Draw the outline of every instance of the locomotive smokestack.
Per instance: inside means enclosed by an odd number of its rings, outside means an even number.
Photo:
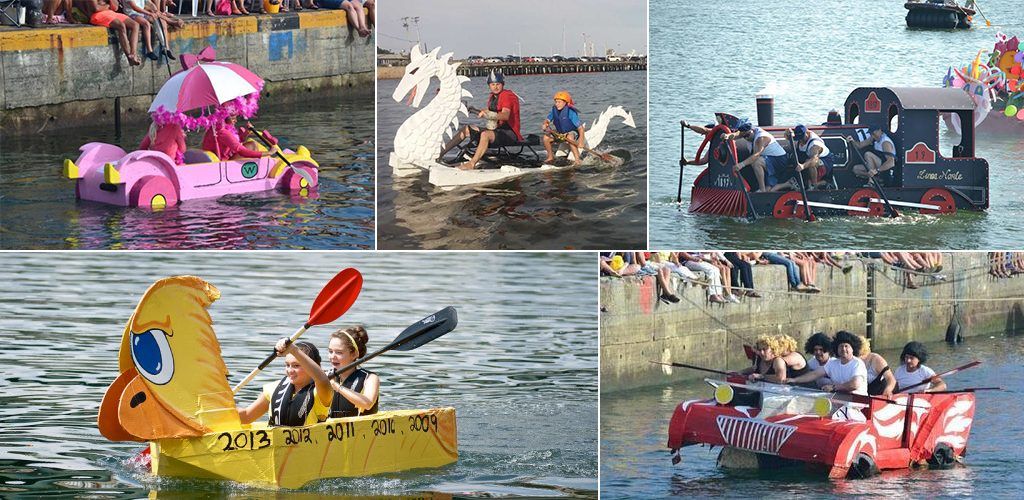
[[[756,96],[756,105],[758,126],[773,126],[774,102],[774,97],[770,94],[760,94]]]

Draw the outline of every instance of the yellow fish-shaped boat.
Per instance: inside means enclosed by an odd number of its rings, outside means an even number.
[[[101,434],[113,441],[139,441],[198,436],[221,429],[240,427],[231,388],[227,384],[227,372],[207,307],[221,295],[216,287],[198,277],[190,276],[177,276],[159,280],[147,290],[125,327],[119,353],[119,375],[107,390],[100,408],[98,423]]]

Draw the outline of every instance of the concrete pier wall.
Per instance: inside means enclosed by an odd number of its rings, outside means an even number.
[[[681,302],[672,305],[657,301],[655,278],[602,278],[600,283],[601,319],[601,385],[604,392],[706,376],[698,371],[677,370],[669,377],[653,361],[674,361],[722,370],[737,370],[749,365],[742,348],[763,333],[787,333],[802,343],[816,330],[831,333],[842,329],[864,335],[873,327],[872,346],[881,349],[899,349],[908,341],[942,342],[954,313],[954,303],[959,300],[965,337],[1024,333],[1023,300],[995,300],[968,302],[963,299],[995,299],[1024,297],[1024,277],[997,279],[988,274],[989,264],[987,253],[944,254],[943,281],[914,275],[918,290],[904,288],[904,272],[881,265],[874,270],[874,325],[868,324],[869,267],[856,263],[848,275],[835,268],[819,267],[817,285],[824,291],[820,294],[789,293],[783,266],[754,266],[754,285],[765,297],[745,300],[739,304],[716,305],[707,302],[705,289],[693,286],[677,287]]]
[[[168,78],[168,66],[147,61],[140,67],[129,66],[111,32],[102,27],[71,25],[31,29],[3,29],[0,33],[0,128],[5,134],[34,133],[41,128],[56,129],[114,124],[115,99],[119,99],[122,120],[148,120],[145,112],[152,98]],[[245,65],[266,80],[264,96],[274,96],[275,101],[306,98],[320,88],[373,84],[374,46],[372,40],[350,35],[344,11],[318,11],[259,16],[239,16],[208,18],[182,17],[187,23],[182,30],[170,34],[169,46],[174,54],[196,53],[209,45],[217,50],[217,59]],[[181,70],[180,62],[171,61],[171,72]]]

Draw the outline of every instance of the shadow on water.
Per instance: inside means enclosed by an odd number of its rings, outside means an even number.
[[[94,141],[115,143],[129,151],[134,150],[149,124],[126,125],[123,137],[118,140],[110,129],[83,129],[40,134],[36,136],[5,137],[0,153],[0,248],[51,249],[273,248],[290,249],[319,248],[374,248],[374,113],[370,88],[328,91],[296,104],[276,104],[266,97],[254,125],[271,130],[285,147],[306,146],[320,165],[320,189],[305,196],[268,192],[186,201],[175,207],[162,210],[117,207],[75,200],[74,183],[60,176],[63,158],[77,158],[79,145]],[[202,135],[189,134],[189,145],[197,145]]]

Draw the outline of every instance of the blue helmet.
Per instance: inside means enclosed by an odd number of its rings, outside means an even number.
[[[752,125],[747,119],[742,119],[737,122],[735,130],[741,132],[746,132],[752,130]]]
[[[875,131],[882,130],[882,126],[878,124],[873,124],[869,126],[869,133],[871,133]]]
[[[807,135],[807,127],[802,124],[798,124],[794,129],[794,138],[799,140]]]
[[[495,83],[503,84],[505,83],[504,79],[503,74],[492,69],[488,77],[487,82],[488,84]]]

